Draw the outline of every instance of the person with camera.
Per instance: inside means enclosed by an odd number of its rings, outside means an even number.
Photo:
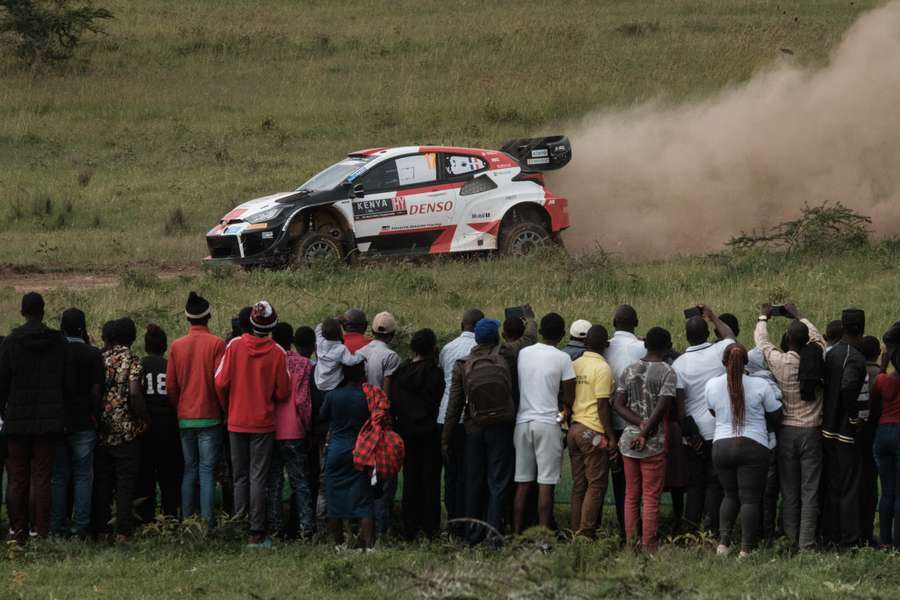
[[[805,318],[793,303],[780,306],[762,304],[754,334],[754,342],[761,352],[782,393],[783,415],[776,448],[780,486],[783,499],[783,517],[785,533],[795,548],[806,551],[814,546],[819,512],[819,488],[823,462],[821,433],[822,415],[822,384],[824,376],[824,339],[812,322]],[[787,350],[783,351],[771,342],[768,333],[768,321],[776,315],[792,319],[786,332]]]

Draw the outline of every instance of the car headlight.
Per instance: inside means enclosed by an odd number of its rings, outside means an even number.
[[[282,211],[282,207],[275,207],[251,215],[244,218],[245,221],[254,224],[268,221],[274,218]]]

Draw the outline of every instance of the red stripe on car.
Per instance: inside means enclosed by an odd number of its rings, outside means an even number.
[[[468,226],[473,229],[482,233],[485,233],[496,236],[500,223],[499,219],[494,221],[477,223],[469,223]]]

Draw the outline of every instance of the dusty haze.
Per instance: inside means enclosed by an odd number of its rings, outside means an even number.
[[[811,205],[838,201],[874,218],[873,230],[880,235],[900,235],[900,2],[895,1],[860,18],[848,31],[825,68],[810,71],[783,64],[704,101],[663,108],[650,105],[622,112],[594,114],[567,129],[573,144],[573,159],[569,166],[547,178],[550,190],[569,198],[572,227],[565,235],[566,247],[578,253],[600,246],[630,256],[649,257],[716,250],[733,234],[781,222],[797,215],[805,202]]]

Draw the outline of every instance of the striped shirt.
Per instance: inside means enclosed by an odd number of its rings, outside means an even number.
[[[795,351],[783,352],[770,342],[766,321],[759,321],[754,332],[754,340],[756,345],[763,353],[767,366],[774,376],[782,392],[783,412],[783,425],[798,427],[818,427],[822,425],[822,397],[820,392],[815,402],[804,401],[801,397],[799,376],[800,356]],[[817,344],[824,349],[825,342],[816,327],[807,319],[800,319],[808,327],[810,342]]]

